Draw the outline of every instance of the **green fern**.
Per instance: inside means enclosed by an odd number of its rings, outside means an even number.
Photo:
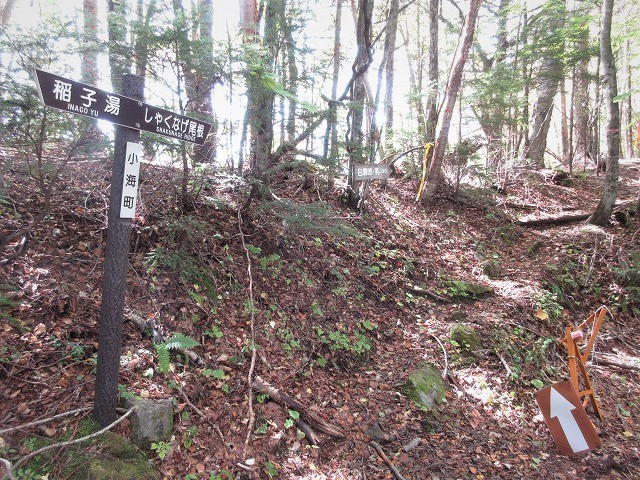
[[[190,337],[180,333],[175,333],[168,339],[161,343],[156,344],[155,346],[158,359],[158,372],[166,374],[170,372],[170,350],[186,350],[191,349],[199,345],[199,342]]]
[[[170,356],[169,352],[165,343],[160,343],[155,345],[157,355],[158,359],[158,371],[165,374],[169,373],[170,369]]]
[[[164,341],[167,350],[174,350],[178,349],[187,350],[199,346],[199,342],[192,338],[180,333],[176,333],[170,338]]]

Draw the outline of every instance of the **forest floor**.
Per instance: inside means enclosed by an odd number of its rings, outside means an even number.
[[[153,398],[175,397],[175,434],[163,459],[152,451],[153,462],[167,479],[218,479],[233,471],[233,478],[328,479],[391,479],[395,475],[370,443],[373,436],[404,479],[640,479],[640,381],[637,368],[640,292],[640,237],[638,219],[601,228],[580,222],[532,227],[520,226],[518,219],[592,212],[598,200],[603,179],[590,172],[556,185],[549,170],[513,172],[504,192],[465,187],[458,193],[449,190],[434,206],[414,202],[416,182],[393,177],[386,184],[372,183],[366,210],[358,213],[343,206],[339,188],[327,192],[319,174],[298,169],[282,170],[270,187],[275,197],[253,201],[240,223],[238,214],[251,186],[223,172],[193,173],[192,184],[199,192],[187,210],[176,201],[179,182],[175,170],[143,164],[138,212],[133,228],[125,318],[152,319],[166,337],[179,332],[200,342],[193,350],[203,363],[187,362],[173,351],[170,374],[160,373],[152,340],[126,320],[121,373],[122,394]],[[16,258],[0,267],[3,309],[0,337],[0,429],[92,405],[110,172],[109,163],[93,158],[69,163],[55,184],[51,213],[31,234]],[[573,458],[559,454],[533,396],[540,387],[568,378],[567,353],[558,343],[568,325],[578,325],[603,304],[609,309],[588,366],[605,420],[599,421],[588,408],[603,445]],[[288,409],[262,395],[252,396],[254,425],[245,448],[250,419],[248,378],[255,351],[255,374],[343,430],[344,439],[319,433],[319,445],[313,448],[291,423]],[[4,176],[1,232],[5,234],[38,212],[42,202],[24,166],[3,149],[3,163],[12,167]],[[436,365],[447,376],[447,400],[433,412],[423,412],[401,390],[409,374],[424,364]],[[28,452],[33,437],[53,437],[76,428],[81,415],[2,435],[0,453],[14,461]],[[454,322],[472,326],[482,337],[482,349],[469,357],[449,336]],[[623,161],[619,201],[636,203],[640,162]],[[464,292],[462,280],[489,286],[494,293],[477,298]],[[42,466],[42,478],[60,479],[61,466],[55,461]],[[610,365],[605,359],[625,359],[637,369]],[[128,435],[127,420],[115,430]],[[250,348],[253,322],[256,348]],[[385,433],[371,433],[376,423]]]

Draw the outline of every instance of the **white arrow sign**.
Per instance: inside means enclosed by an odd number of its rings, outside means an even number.
[[[557,417],[566,438],[570,446],[574,453],[582,452],[589,449],[587,442],[572,412],[576,407],[561,394],[553,388],[550,389],[550,418]]]

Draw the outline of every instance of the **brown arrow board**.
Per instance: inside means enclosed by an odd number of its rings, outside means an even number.
[[[588,417],[574,389],[569,381],[562,381],[536,392],[536,400],[540,408],[554,440],[561,453],[567,455],[576,455],[599,447],[602,443],[592,423]]]

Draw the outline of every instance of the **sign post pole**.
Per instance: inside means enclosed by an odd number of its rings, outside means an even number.
[[[140,138],[140,130],[116,125],[115,130],[114,156],[111,180],[111,187],[108,217],[108,227],[103,280],[103,285],[98,342],[99,343],[93,418],[104,427],[116,420],[120,359],[122,347],[122,328],[130,245],[132,218],[121,218],[121,207],[123,203],[123,184],[128,142],[138,143]],[[124,74],[122,81],[122,95],[138,100],[143,102],[144,79],[136,75]]]

